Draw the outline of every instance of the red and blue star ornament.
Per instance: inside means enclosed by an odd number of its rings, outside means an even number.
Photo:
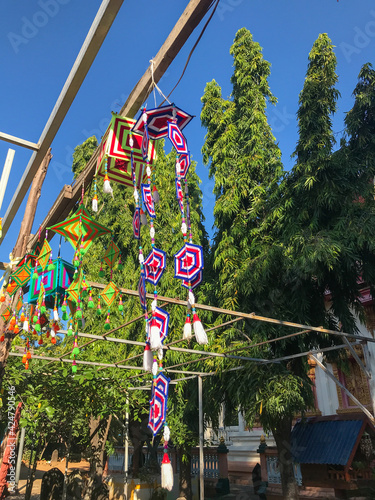
[[[180,171],[180,177],[183,179],[185,179],[189,169],[191,161],[190,160],[190,152],[182,154],[179,157]]]
[[[138,285],[138,291],[140,303],[143,310],[147,310],[146,288],[145,277],[144,272],[141,272],[141,274]]]
[[[202,268],[204,264],[203,259],[203,249],[200,245],[196,245],[191,243],[185,243],[183,247],[175,254],[175,278],[189,281],[193,280]]]
[[[164,251],[154,247],[146,258],[143,263],[144,267],[145,274],[145,278],[147,281],[155,286],[157,285],[165,269],[166,265],[166,254]]]
[[[158,307],[157,306],[153,312],[151,320],[151,329],[152,327],[156,327],[159,329],[160,333],[160,343],[162,344],[166,338],[168,334],[169,322],[169,313],[162,309]]]
[[[178,201],[180,210],[182,214],[184,214],[183,195],[183,193],[180,179],[176,178],[175,181],[176,193],[176,197]]]
[[[175,149],[178,154],[188,154],[188,147],[186,139],[177,124],[173,122],[168,122],[168,137],[172,143]]]
[[[133,230],[134,238],[139,239],[140,239],[141,218],[140,210],[141,211],[140,207],[136,207],[133,217]]]
[[[201,269],[196,276],[192,279],[190,281],[186,280],[182,280],[182,281],[181,285],[186,288],[189,289],[193,289],[199,285],[202,281],[203,277],[203,272]]]
[[[149,135],[147,125],[144,128],[143,136],[142,141],[142,157],[144,161],[148,159],[149,145]]]
[[[168,392],[170,380],[164,373],[160,373],[157,377],[154,382],[150,404],[150,408],[148,426],[152,430],[154,437],[161,429],[166,419],[168,396]]]
[[[181,131],[190,121],[194,117],[172,104],[164,106],[144,111],[142,110],[132,130],[134,132],[141,135],[144,133],[145,125],[143,114],[146,113],[147,117],[147,128],[150,139],[160,139],[166,137],[168,133],[168,121],[175,120]]]
[[[151,218],[155,218],[156,214],[155,215],[154,200],[151,191],[151,186],[148,184],[141,184],[142,199],[148,213]]]

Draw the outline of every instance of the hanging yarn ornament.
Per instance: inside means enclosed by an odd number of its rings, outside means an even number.
[[[42,345],[43,343],[42,335],[41,337],[40,335],[38,342],[39,345]]]
[[[143,357],[143,369],[146,371],[150,372],[152,371],[153,359],[152,352],[150,348],[150,344],[147,342],[144,350]]]
[[[77,364],[75,360],[73,360],[72,367],[72,373],[76,373],[77,371]]]
[[[26,355],[26,357],[28,360],[31,359],[31,354],[29,350]]]
[[[94,212],[98,212],[98,198],[96,193],[93,197],[92,202],[92,209]]]
[[[73,334],[72,324],[70,324],[68,330],[67,329],[67,334],[68,336],[72,336]]]
[[[109,178],[107,174],[108,159],[106,157],[105,162],[105,174],[104,178],[103,191],[105,194],[110,194],[113,198],[113,192],[112,188],[110,184]]]
[[[208,340],[207,335],[199,318],[197,314],[194,311],[193,318],[193,328],[196,340],[198,344],[203,345],[204,345],[208,344]]]
[[[122,295],[120,295],[118,309],[121,313],[122,312],[124,308],[122,299]]]
[[[45,314],[46,312],[45,298],[43,296],[43,300],[41,305],[40,312],[41,314]]]
[[[92,292],[90,289],[89,293],[88,304],[87,303],[88,308],[92,309],[93,307],[94,309],[94,302],[92,298]]]
[[[187,315],[183,330],[183,339],[188,340],[190,340],[192,337],[192,329],[190,317],[190,314],[187,314]]]
[[[52,344],[56,344],[56,339],[51,333],[51,342]]]
[[[110,330],[110,311],[108,310],[107,316],[104,327],[105,330]]]
[[[25,316],[24,312],[22,311],[19,319],[21,323],[22,321],[22,324],[25,320],[26,319]]]
[[[102,312],[100,301],[100,296],[99,296],[97,305],[97,309],[96,312],[97,316],[101,316]]]
[[[38,319],[34,326],[35,331],[39,333],[40,331],[41,333],[41,327],[39,317]]]
[[[79,252],[78,249],[77,249],[74,255],[73,263],[74,267],[78,268],[80,264]]]
[[[59,317],[57,307],[54,307],[53,313],[54,321],[57,321],[55,322],[59,321]]]
[[[28,317],[25,317],[25,320],[23,322],[23,328],[22,326],[23,331],[28,332],[29,330],[29,324]]]
[[[25,369],[28,370],[29,368],[29,362],[30,361],[26,360],[25,365]]]
[[[46,338],[48,339],[50,336],[50,332],[48,329],[46,332]]]
[[[25,353],[22,358],[22,363],[25,364],[27,360],[27,357]]]
[[[122,262],[121,257],[119,257],[118,268],[119,271],[123,270],[124,266]]]
[[[81,308],[80,307],[80,297],[78,300],[78,305],[75,313],[75,317],[77,320],[81,320],[83,315],[82,312]]]
[[[164,449],[164,453],[161,468],[161,487],[169,491],[172,491],[173,487],[173,469],[167,452],[167,448],[165,447]]]
[[[16,336],[19,332],[19,327],[17,323],[16,323],[14,327],[14,330],[13,331]]]
[[[62,315],[62,319],[65,321],[69,320],[68,319],[67,308],[66,295],[64,295],[63,303],[61,309],[63,313]]]
[[[33,280],[37,280],[38,279],[37,266],[37,262],[36,260],[34,271],[32,277]]]
[[[153,187],[152,196],[154,200],[155,203],[158,204],[160,200],[160,196],[158,191],[155,185]]]
[[[151,322],[150,335],[150,346],[153,352],[154,351],[155,351],[162,347],[160,335],[160,329],[156,320],[153,318]]]
[[[167,424],[165,422],[163,432],[163,439],[166,443],[167,442],[170,440],[170,430]]]

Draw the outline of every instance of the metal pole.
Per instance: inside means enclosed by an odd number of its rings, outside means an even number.
[[[202,377],[198,375],[198,391],[199,413],[199,492],[200,490],[199,497],[200,500],[204,500],[204,437],[203,414],[203,409],[202,386]]]
[[[125,431],[124,452],[124,500],[128,500],[128,479],[129,457],[128,452],[129,454],[129,398],[127,395],[126,400],[125,425],[126,427]]]
[[[368,381],[371,401],[374,415],[375,415],[375,377],[372,370],[373,364],[375,360],[373,354],[372,345],[369,349],[368,343],[364,343],[362,347],[363,347],[364,358],[367,370],[368,370],[370,377],[368,377]]]
[[[15,483],[16,483],[15,489],[18,490],[18,485],[20,477],[21,467],[22,463],[22,459],[24,444],[25,439],[26,427],[22,427],[21,430],[18,452],[16,467]]]
[[[14,158],[15,150],[12,149],[8,149],[8,151],[5,162],[1,177],[0,184],[0,210],[2,205],[5,192],[9,177],[10,172]]]
[[[326,375],[334,381],[347,395],[366,415],[374,425],[375,421],[375,420],[373,416],[351,392],[338,380],[337,380],[335,376],[331,374],[331,372],[327,369],[325,365],[318,360],[312,353],[311,357],[326,374]]]

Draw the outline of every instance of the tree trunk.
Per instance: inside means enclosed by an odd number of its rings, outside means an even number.
[[[25,500],[30,500],[32,492],[33,484],[34,482],[37,465],[37,463],[40,457],[41,447],[42,449],[44,439],[41,436],[36,446],[36,448],[30,476],[29,476],[26,488],[25,496]],[[35,432],[34,435],[35,437]]]
[[[7,443],[4,453],[3,461],[0,470],[0,500],[4,499],[8,493],[7,476],[11,470],[15,472],[16,466],[15,451],[17,440],[16,436],[17,436],[22,407],[22,403],[20,402],[17,407],[14,416],[12,427],[8,430]]]
[[[112,417],[111,415],[107,420],[98,418],[90,417],[90,434],[91,446],[90,469],[90,476],[85,493],[84,500],[92,500],[94,490],[101,485],[104,466],[103,461],[104,457],[105,445],[107,439]]]
[[[178,456],[180,469],[179,476],[179,496],[177,500],[192,500],[193,496],[192,495],[191,472],[191,449],[178,449],[179,453]]]
[[[299,491],[294,477],[293,460],[291,453],[291,430],[292,418],[285,418],[279,422],[279,424],[273,431],[273,435],[277,446],[282,489],[283,497],[289,500],[298,500],[299,496]]]
[[[38,201],[41,195],[41,190],[47,171],[52,156],[50,148],[46,154],[33,180],[30,190],[19,234],[13,250],[13,258],[19,258],[25,255],[31,232],[32,227],[34,220]],[[3,378],[11,344],[14,337],[13,332],[6,332],[4,342],[0,343],[0,389],[2,386]],[[3,319],[0,317],[0,332],[4,331],[5,325]],[[20,293],[16,293],[11,303],[16,303]],[[9,305],[9,301],[6,301],[1,311],[2,314],[4,308]]]

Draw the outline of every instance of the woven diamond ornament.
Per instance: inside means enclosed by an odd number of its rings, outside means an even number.
[[[181,154],[179,157],[180,171],[180,175],[182,179],[185,179],[189,169],[191,161],[190,160],[190,153],[184,153],[186,154]]]
[[[32,272],[32,266],[30,260],[29,261],[24,263],[15,269],[11,275],[11,279],[15,282],[16,282],[19,287],[23,287],[24,286],[29,282]]]
[[[5,323],[9,321],[12,315],[12,311],[10,307],[7,307],[1,315]]]
[[[80,250],[82,255],[85,254],[95,239],[111,232],[111,230],[104,226],[98,223],[92,218],[90,216],[82,203],[76,213],[71,217],[62,222],[48,228],[65,237],[70,242],[74,249],[77,249],[78,244],[80,244]]]
[[[103,258],[104,260],[110,268],[111,269],[112,269],[117,261],[118,257],[120,253],[120,250],[113,240],[112,240],[107,249],[105,253]]]
[[[112,282],[110,282],[101,293],[101,298],[104,300],[108,307],[110,307],[119,294],[119,290],[117,286]]]
[[[19,286],[15,281],[11,281],[13,282],[9,282],[6,289],[7,293],[11,296],[13,296],[20,287]]]
[[[188,154],[188,147],[186,139],[177,124],[177,123],[172,122],[168,122],[168,137],[172,143],[175,149],[178,154]]]
[[[151,218],[155,218],[156,214],[155,215],[154,200],[152,196],[151,189],[149,184],[141,184],[142,199],[148,213]]]
[[[175,254],[175,278],[189,281],[193,279],[199,272],[203,267],[203,249],[200,245],[196,245],[191,243],[185,243],[183,247]]]
[[[140,209],[138,206],[135,210],[133,218],[133,230],[134,236],[136,239],[140,239],[140,229],[141,225],[140,218]]]
[[[186,280],[182,280],[182,281],[181,285],[186,288],[189,289],[193,289],[199,285],[202,281],[203,277],[203,273],[201,269],[196,276],[192,279],[190,281]]]
[[[141,306],[143,310],[147,310],[146,288],[144,272],[141,272],[140,281],[139,279],[138,288],[138,292]]]
[[[83,274],[81,270],[75,273],[74,278],[70,285],[67,289],[66,291],[71,302],[78,303],[78,299],[81,293],[82,288]]]
[[[175,179],[176,195],[176,199],[178,200],[180,211],[183,216],[184,213],[183,198],[183,194],[181,185],[181,181],[177,178]]]
[[[142,181],[146,181],[147,177],[144,171],[143,166],[142,141],[143,141],[142,132],[141,135],[131,133],[135,120],[117,115],[113,114],[110,124],[102,139],[95,175],[105,177],[105,163],[107,158],[107,174],[109,179],[129,187],[133,188],[133,184],[131,164],[131,152],[130,139],[132,136],[133,142],[133,165],[137,188],[139,188]],[[148,157],[151,165],[156,160],[156,151],[153,143],[149,140],[148,149]]]
[[[156,307],[155,311],[153,311],[152,317],[151,321],[156,321],[156,325],[160,330],[160,335],[161,343],[163,343],[166,338],[168,334],[169,320],[169,313],[158,307]]]
[[[166,419],[168,396],[168,392],[170,379],[163,373],[159,373],[154,382],[152,390],[152,394],[150,402],[150,408],[148,426],[152,431],[154,436],[160,431]]]
[[[144,261],[145,279],[150,283],[154,285],[158,284],[166,266],[166,253],[162,250],[155,248],[153,248],[147,257]]]
[[[175,120],[181,130],[190,122],[193,117],[173,104],[157,108],[142,110],[132,130],[136,133],[143,134],[145,129],[145,124],[143,118],[143,114],[146,113],[147,119],[147,129],[150,139],[160,139],[167,136],[168,132],[168,121]]]
[[[40,266],[43,270],[44,271],[48,264],[52,251],[52,250],[47,240],[44,240],[42,247],[37,258],[39,266]]]

